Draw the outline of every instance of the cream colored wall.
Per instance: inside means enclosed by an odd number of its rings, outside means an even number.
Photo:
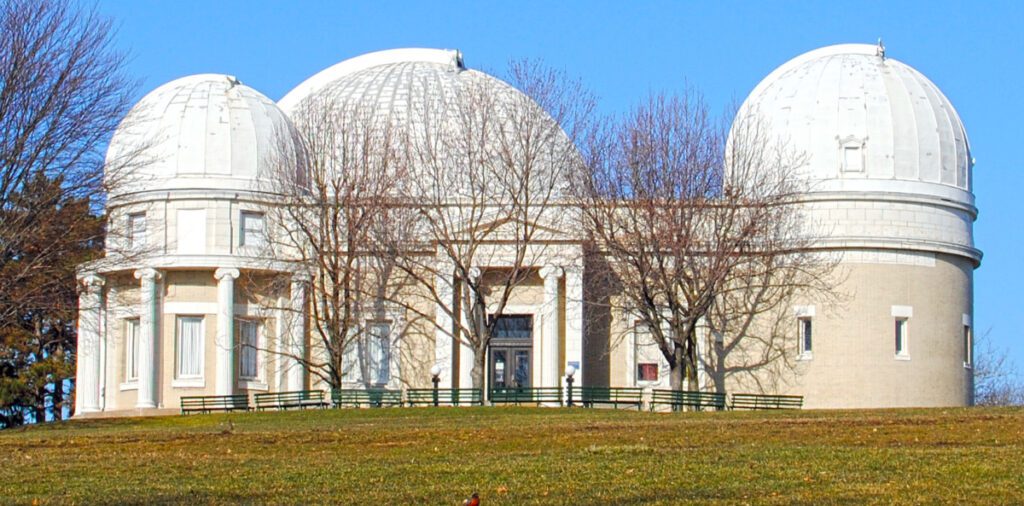
[[[816,307],[812,359],[798,362],[793,374],[792,386],[785,392],[804,395],[807,408],[911,407],[916,406],[962,406],[971,403],[972,387],[971,370],[964,367],[963,352],[963,314],[972,316],[973,268],[967,260],[957,257],[938,255],[933,267],[915,265],[846,263],[848,279],[841,289],[851,295],[847,303],[833,309]],[[914,314],[908,320],[908,361],[895,357],[895,318],[892,314],[892,306],[911,306]]]

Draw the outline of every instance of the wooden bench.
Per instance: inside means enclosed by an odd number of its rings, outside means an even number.
[[[482,390],[470,388],[455,389],[447,388],[435,390],[431,388],[425,389],[406,389],[406,401],[409,406],[432,406],[436,405],[451,406],[481,406],[483,402]]]
[[[489,399],[494,404],[513,404],[518,405],[526,403],[539,405],[543,403],[557,403],[561,406],[563,403],[563,389],[560,387],[522,387],[520,388],[492,388],[489,392]]]
[[[732,394],[731,409],[748,409],[753,410],[776,409],[802,409],[803,396],[779,395],[749,394],[744,393]]]
[[[598,404],[610,405],[617,409],[620,405],[633,406],[640,410],[643,402],[643,388],[635,388],[596,387],[585,386],[583,387],[573,387],[572,392],[573,403],[579,403],[588,408],[593,407]]]
[[[692,391],[681,391],[656,389],[652,391],[652,398],[650,407],[652,411],[659,405],[665,405],[670,407],[673,411],[677,411],[684,407],[691,407],[698,411],[708,408],[712,408],[716,410],[724,410],[726,407],[726,395],[723,393]]]
[[[378,389],[334,389],[332,392],[332,402],[335,407],[351,406],[356,407],[366,406],[369,407],[399,407],[403,405],[402,400],[402,393],[400,390]]]
[[[267,409],[271,409],[286,410],[292,408],[304,409],[309,408],[324,408],[328,406],[324,392],[320,390],[305,390],[301,391],[294,391],[270,393],[262,393],[254,395],[255,405],[256,409],[260,411]]]
[[[208,413],[216,411],[249,411],[248,394],[237,394],[235,395],[207,396],[183,396],[180,400],[182,415],[191,412]]]

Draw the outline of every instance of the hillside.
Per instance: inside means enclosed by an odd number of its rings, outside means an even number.
[[[476,490],[486,504],[561,503],[579,504],[708,502],[779,504],[945,503],[1024,504],[1024,409],[947,409],[821,412],[656,414],[605,410],[511,408],[420,409],[342,410],[79,421],[0,432],[0,495],[3,503],[239,503],[456,504]]]

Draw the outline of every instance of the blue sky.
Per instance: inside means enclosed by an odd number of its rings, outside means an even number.
[[[140,95],[171,79],[204,71],[231,74],[275,100],[309,76],[336,62],[371,51],[400,47],[460,48],[469,67],[500,72],[510,59],[538,58],[579,78],[600,97],[605,112],[622,111],[651,91],[681,90],[687,83],[702,91],[714,106],[723,108],[742,99],[768,72],[792,57],[822,46],[849,42],[872,43],[882,36],[889,56],[914,66],[939,86],[956,107],[967,128],[976,164],[974,178],[980,216],[975,225],[975,242],[986,254],[975,278],[975,321],[978,334],[988,331],[996,345],[1009,349],[1018,366],[1024,369],[1024,314],[1012,293],[1024,283],[1024,206],[1018,192],[1024,185],[1018,152],[1024,132],[1024,31],[1024,2],[728,2],[610,2],[494,1],[418,3],[396,2],[179,0],[165,1],[101,1],[98,9],[118,24],[117,44],[132,55],[128,71],[141,81]]]

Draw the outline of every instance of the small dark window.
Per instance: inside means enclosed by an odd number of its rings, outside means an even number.
[[[639,381],[658,381],[658,364],[654,363],[640,363],[638,366],[638,372],[637,376]]]
[[[800,347],[800,353],[811,353],[813,345],[812,332],[812,320],[809,318],[801,318],[798,320],[799,324],[800,339],[799,343]]]

